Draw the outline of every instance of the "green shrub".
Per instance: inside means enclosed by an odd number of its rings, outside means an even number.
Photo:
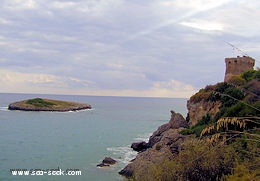
[[[211,120],[211,116],[208,114],[207,114],[201,118],[202,119],[198,121],[197,125],[205,125],[206,124],[207,125]]]
[[[232,174],[228,175],[224,175],[221,180],[224,181],[256,181],[257,179],[257,173],[254,171],[250,171],[246,166],[242,164],[243,165],[237,165],[232,172]]]
[[[220,82],[222,83],[218,83],[216,86],[216,87],[215,91],[218,92],[222,93],[229,87],[231,86],[229,85],[225,82]]]
[[[233,76],[229,79],[228,83],[238,86],[241,86],[246,84],[246,80],[244,79],[239,75],[235,75]]]
[[[208,114],[207,114],[200,119],[202,120],[199,120],[197,124],[191,127],[185,129],[180,132],[181,134],[186,135],[195,134],[197,138],[198,137],[199,137],[201,132],[207,125],[212,123],[214,121],[210,118],[212,117]]]
[[[254,78],[258,80],[260,80],[260,70],[257,70],[256,74],[255,72],[255,77]]]
[[[185,135],[195,134],[194,133],[194,132],[190,127],[188,128],[187,128],[181,131],[180,134]]]
[[[201,89],[201,90],[191,97],[190,100],[191,101],[196,103],[197,102],[201,102],[199,101],[205,100],[205,101],[209,100],[209,99],[213,92],[212,90],[206,91],[205,89]]]
[[[221,97],[222,107],[229,107],[237,103],[237,100],[242,100],[245,96],[243,92],[239,89],[235,87],[231,86],[228,86],[224,91]]]
[[[191,129],[196,136],[197,137],[199,137],[201,132],[206,126],[207,125],[196,125],[191,128]]]
[[[248,71],[247,71],[243,73],[242,73],[241,77],[247,81],[247,82],[255,78],[256,75],[258,71],[254,70],[250,70]]]

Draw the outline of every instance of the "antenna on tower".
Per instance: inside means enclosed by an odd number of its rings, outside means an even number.
[[[243,56],[248,56],[248,54],[247,54],[240,49],[234,45],[226,41],[223,41],[233,48],[233,50],[237,50],[238,52],[242,53]]]

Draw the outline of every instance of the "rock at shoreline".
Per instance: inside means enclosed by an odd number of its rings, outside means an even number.
[[[186,121],[180,113],[176,113],[173,111],[171,111],[171,118],[169,122],[160,126],[152,135],[149,139],[148,143],[144,142],[144,141],[132,143],[131,148],[133,148],[133,150],[138,152],[142,152],[149,148],[150,148],[158,142],[160,141],[164,133],[170,129],[186,128],[188,127],[188,123]]]
[[[8,108],[10,110],[30,111],[55,111],[60,112],[75,111],[87,109],[91,109],[92,108],[91,105],[87,104],[83,104],[81,103],[64,101],[47,99],[37,98],[33,98],[35,99],[30,99],[17,102],[13,103],[10,104]]]
[[[140,142],[138,142],[132,143],[131,148],[133,148],[134,151],[141,152],[147,149],[148,148],[148,144],[146,142],[142,141]]]
[[[117,163],[117,161],[110,157],[105,157],[102,162],[103,163],[98,164],[97,167],[108,167]]]

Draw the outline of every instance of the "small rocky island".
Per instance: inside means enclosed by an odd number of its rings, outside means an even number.
[[[91,105],[87,104],[79,103],[75,102],[71,102],[58,100],[45,99],[39,98],[35,98],[33,99],[24,100],[17,102],[11,103],[8,108],[10,110],[32,111],[51,111],[60,112],[75,111],[87,109],[91,109],[92,108]]]

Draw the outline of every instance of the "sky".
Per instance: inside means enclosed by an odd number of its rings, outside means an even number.
[[[229,57],[234,57],[246,54],[257,60],[255,68],[259,67],[260,53],[260,0],[254,0],[152,0],[4,0],[0,0],[0,93],[30,93],[53,94],[119,96],[158,97],[178,97],[187,98],[206,85],[215,84],[224,80],[225,66],[224,58]],[[236,48],[229,45],[233,44]]]

